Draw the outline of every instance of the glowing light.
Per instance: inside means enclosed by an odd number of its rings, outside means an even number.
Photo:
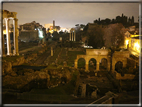
[[[6,34],[6,30],[3,30],[3,34]]]
[[[134,46],[135,50],[140,51],[140,47],[139,43],[135,43]]]
[[[38,29],[39,34],[39,38],[43,38],[43,31]]]
[[[130,44],[129,43],[129,40],[126,40],[126,45]]]

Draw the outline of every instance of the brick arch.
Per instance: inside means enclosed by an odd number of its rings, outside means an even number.
[[[116,70],[116,65],[120,63],[119,62],[122,64],[122,69],[123,67],[123,62],[122,61],[117,61],[115,64],[115,72]],[[118,72],[118,71],[117,70],[117,72]],[[119,71],[119,73],[120,73],[120,72]]]
[[[85,65],[84,66],[85,68],[86,62],[85,58],[81,57],[79,59],[78,57],[77,64],[77,68],[79,65],[79,61],[80,59],[84,59]]]
[[[101,58],[100,63],[100,67],[102,67],[102,68],[107,70],[108,68],[108,59],[106,58]],[[102,63],[102,60],[105,59],[106,63],[106,65]]]
[[[96,63],[93,65],[97,66],[97,59],[95,58],[90,58],[88,61],[88,67],[90,70],[90,65],[89,67],[90,63],[90,62],[92,59],[95,60]],[[95,69],[96,71],[96,66]]]

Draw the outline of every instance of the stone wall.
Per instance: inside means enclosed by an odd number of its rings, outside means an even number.
[[[36,30],[37,31],[31,30],[29,31],[21,31],[19,35],[19,39],[26,42],[33,41],[38,39],[38,31]]]
[[[108,49],[86,49],[86,55],[109,55],[110,50]]]
[[[121,76],[121,74],[116,72],[116,70],[114,74],[116,79],[134,79],[135,75],[131,74],[124,74],[124,76]]]

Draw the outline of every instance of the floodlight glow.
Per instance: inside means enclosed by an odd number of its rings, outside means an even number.
[[[44,36],[43,35],[43,31],[38,29],[39,34],[39,38],[43,38]]]
[[[130,44],[129,43],[129,40],[126,40],[126,45]]]
[[[139,51],[140,47],[139,43],[135,43],[134,45],[135,49]]]

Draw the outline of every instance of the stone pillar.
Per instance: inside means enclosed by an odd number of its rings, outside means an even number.
[[[75,63],[74,67],[77,68],[77,60],[75,60],[75,62],[74,65]]]
[[[19,37],[18,32],[18,28],[17,30],[18,26],[18,19],[15,18],[14,20],[15,24],[15,28],[14,26],[15,32],[15,44],[14,48],[15,48],[16,55],[19,55],[19,51],[18,42],[18,35]]]
[[[88,61],[86,61],[85,70],[88,71]]]
[[[74,42],[76,38],[75,37],[76,35],[74,31]]]
[[[99,71],[99,61],[97,61],[96,68],[97,71]]]
[[[71,33],[70,31],[69,39],[71,42]]]
[[[51,56],[53,56],[53,48],[51,46]]]
[[[15,24],[15,20],[13,20],[13,28],[14,26],[13,35],[13,40],[14,46],[13,55],[17,54],[16,53],[16,41],[15,43],[16,37],[15,33],[16,31]]]
[[[115,63],[113,64],[112,62],[112,74],[115,70]]]
[[[10,40],[9,27],[9,19],[7,18],[5,18],[6,26],[6,31],[7,43],[7,55],[11,55],[11,47]]]
[[[107,66],[107,70],[110,71],[110,62],[108,62]]]

